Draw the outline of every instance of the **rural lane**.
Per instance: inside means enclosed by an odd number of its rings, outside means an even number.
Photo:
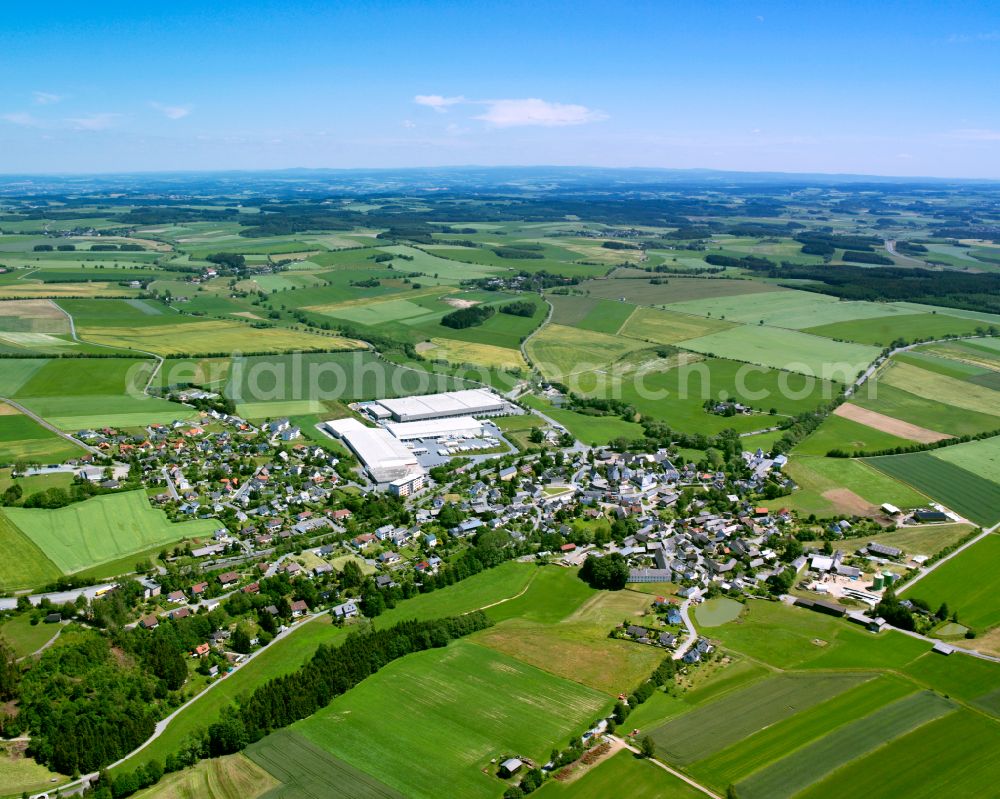
[[[94,455],[101,455],[102,453],[97,449],[88,445],[81,441],[57,428],[40,416],[12,399],[0,396],[0,402],[4,402],[30,418],[44,428],[75,445]]]
[[[661,768],[700,792],[714,799],[723,799],[720,795],[715,793],[708,788],[695,781],[684,774],[670,767],[655,758],[648,758],[652,764]],[[619,743],[625,748],[637,755],[641,754],[640,750],[623,738],[609,734],[607,737]]]
[[[684,642],[676,650],[673,655],[673,659],[677,660],[681,659],[696,641],[698,636],[697,632],[690,618],[690,612],[691,599],[685,599],[680,606],[680,612],[685,628],[687,629],[688,635]]]
[[[968,541],[944,557],[934,563],[925,569],[901,586],[897,594],[897,596],[902,594],[919,581],[942,565],[984,538],[1000,529],[1000,524],[997,524],[987,529],[984,529],[981,533]]]

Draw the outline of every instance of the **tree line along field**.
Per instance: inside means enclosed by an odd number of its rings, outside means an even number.
[[[223,709],[243,695],[248,694],[270,679],[291,673],[311,657],[321,644],[334,645],[347,634],[350,628],[332,625],[329,615],[298,625],[277,647],[269,648],[209,691],[195,703],[180,711],[167,726],[162,735],[134,757],[119,767],[128,772],[151,757],[163,761],[166,756],[179,750],[190,734],[218,719]],[[538,569],[531,565],[508,562],[448,587],[415,597],[384,613],[375,620],[376,626],[383,629],[406,619],[428,620],[451,615],[458,615],[489,606],[502,607],[505,601],[520,594],[537,575]]]
[[[152,509],[143,490],[94,497],[56,510],[17,508],[8,508],[2,513],[8,528],[3,539],[14,557],[0,568],[0,583],[6,588],[23,587],[22,559],[30,563],[32,576],[70,574],[179,541],[210,536],[219,524],[213,520],[199,520],[171,523],[162,511]],[[40,579],[31,583],[36,585],[44,580]]]
[[[566,740],[611,706],[611,698],[477,645],[463,640],[440,650],[415,655],[390,665],[314,716],[290,728],[322,748],[410,796],[438,797],[442,779],[446,778],[457,795],[494,797],[499,783],[482,772],[500,752],[519,752],[541,763],[555,742]],[[386,715],[384,701],[388,691],[394,698],[395,712]],[[383,742],[377,749],[370,744],[374,739]]]

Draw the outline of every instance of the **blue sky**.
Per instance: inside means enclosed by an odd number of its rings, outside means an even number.
[[[314,2],[99,2],[8,3],[0,31],[0,172],[74,172],[303,167],[391,167],[476,164],[542,164],[677,167],[1000,178],[1000,2],[717,2]]]

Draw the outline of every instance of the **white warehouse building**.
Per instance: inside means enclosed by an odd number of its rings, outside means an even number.
[[[410,422],[453,417],[487,415],[505,412],[510,406],[498,395],[487,389],[469,389],[442,393],[391,399],[379,399],[376,404],[388,410],[395,422]]]
[[[456,417],[407,422],[390,422],[385,425],[386,429],[394,436],[401,441],[447,437],[464,437],[477,438],[483,435],[483,424],[470,416]]]
[[[382,428],[371,428],[352,418],[325,422],[328,430],[343,441],[359,459],[373,480],[378,483],[387,483],[412,475],[423,474],[423,470],[412,451],[405,446],[401,441]]]

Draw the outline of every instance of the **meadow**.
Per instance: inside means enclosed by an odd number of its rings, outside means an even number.
[[[879,505],[889,502],[901,508],[914,508],[926,506],[927,496],[916,488],[876,469],[858,459],[801,455],[792,457],[784,470],[800,487],[789,496],[781,497],[769,505],[796,510],[804,514],[816,513],[820,518],[836,514],[873,516],[879,514]]]
[[[632,304],[578,295],[566,295],[550,294],[547,299],[552,305],[552,323],[610,334],[618,333],[620,329],[637,308]]]
[[[640,342],[616,336],[559,325],[549,324],[532,337],[525,347],[528,357],[547,379],[560,381],[579,373],[605,369],[628,353],[647,346]]]
[[[8,405],[0,403],[0,463],[16,463],[20,461],[44,463],[60,462],[83,454],[83,450],[38,424],[30,418]]]
[[[660,284],[652,284],[649,279],[636,278],[628,279],[615,278],[604,280],[589,280],[575,287],[589,296],[606,299],[619,300],[637,305],[652,305],[661,306],[679,302],[708,300],[719,297],[760,294],[786,291],[779,287],[757,281],[716,278],[681,277],[672,275]]]
[[[619,331],[621,335],[661,344],[676,344],[693,338],[697,338],[734,327],[734,323],[692,314],[668,311],[645,307],[641,307],[636,309]]]
[[[668,304],[668,309],[738,322],[801,330],[834,323],[864,324],[859,320],[893,318],[897,316],[916,314],[913,310],[886,303],[842,301],[833,296],[797,290],[766,293],[749,299],[744,296],[732,296]]]
[[[402,799],[403,795],[380,781],[375,777],[356,768],[313,743],[301,733],[285,729],[271,734],[247,749],[246,757],[281,786],[268,793],[269,799],[366,799]],[[242,794],[232,799],[244,799]]]
[[[543,569],[538,573],[522,596],[489,610],[489,615],[498,622],[495,626],[475,634],[470,640],[569,680],[612,696],[629,691],[652,672],[665,655],[662,651],[608,638],[608,631],[623,619],[631,619],[638,623],[651,602],[649,595],[628,591],[610,593],[593,591],[578,579],[574,571],[563,569]]]
[[[166,775],[154,786],[134,794],[137,799],[255,799],[266,794],[274,796],[280,783],[252,759],[243,754],[236,754],[201,761],[193,767]]]
[[[738,327],[683,341],[684,348],[717,356],[805,374],[847,383],[861,373],[879,354],[878,348],[840,342],[798,331],[757,325]]]
[[[10,520],[5,511],[0,510],[0,590],[10,591],[42,586],[57,579],[62,573],[33,540],[28,537]]]
[[[59,428],[72,431],[102,426],[138,427],[157,422],[164,423],[193,417],[193,409],[160,399],[146,396],[142,391],[154,366],[149,360],[121,358],[102,359],[18,360],[10,362],[15,367],[0,379],[0,389],[11,388],[9,396]]]
[[[612,704],[610,698],[463,639],[443,649],[420,652],[391,663],[322,710],[291,728],[327,751],[412,797],[438,797],[443,779],[447,781],[449,790],[464,797],[495,797],[501,785],[481,770],[490,767],[490,759],[513,752],[543,762],[554,745],[582,731]],[[385,713],[385,695],[393,696],[393,713]]]
[[[700,799],[705,795],[651,763],[627,751],[622,751],[586,771],[583,775],[566,782],[551,780],[544,784],[538,795],[544,799],[567,796],[576,799],[606,799],[610,796],[626,796],[630,799]]]
[[[265,351],[282,352],[302,350],[350,350],[364,348],[360,342],[330,334],[319,334],[278,327],[257,328],[237,321],[207,320],[190,323],[177,323],[172,320],[169,324],[134,326],[88,326],[79,328],[78,335],[85,340],[103,345],[152,353],[164,356],[204,353],[237,352],[249,350],[256,352]]]
[[[918,597],[928,602],[935,609],[945,602],[951,611],[957,612],[960,623],[981,632],[1000,624],[1000,535],[991,534],[949,560],[940,564],[932,571],[910,587],[904,585],[900,590],[902,596],[911,598]]]
[[[881,370],[878,378],[880,382],[911,393],[926,399],[947,404],[968,411],[995,416],[1000,420],[1000,393],[989,388],[951,377],[906,363],[892,361]]]
[[[939,313],[927,314],[906,314],[902,312],[896,315],[828,323],[806,327],[807,332],[836,339],[884,347],[898,340],[910,341],[948,336],[971,335],[984,326],[982,322]]]
[[[996,483],[1000,483],[1000,436],[980,440],[938,449],[933,452],[934,456]]]
[[[144,491],[133,491],[96,497],[55,510],[9,508],[5,511],[9,520],[43,551],[62,572],[68,574],[158,546],[171,544],[177,541],[208,536],[219,526],[215,520],[195,520],[173,524],[167,519],[164,513],[151,507]]]

